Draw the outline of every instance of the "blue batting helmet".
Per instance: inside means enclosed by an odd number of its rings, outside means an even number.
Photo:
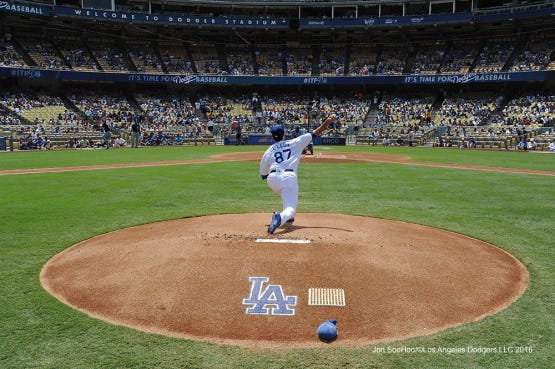
[[[336,339],[338,331],[336,326],[337,320],[329,320],[327,321],[322,323],[318,328],[317,332],[320,339],[326,341],[332,341]]]
[[[276,142],[282,140],[284,136],[284,130],[283,126],[279,125],[278,125],[271,127],[271,133],[273,138]]]

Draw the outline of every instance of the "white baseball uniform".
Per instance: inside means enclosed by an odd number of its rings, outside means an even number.
[[[281,196],[283,204],[283,210],[280,214],[281,218],[281,225],[294,217],[296,212],[298,201],[298,188],[297,169],[299,165],[302,154],[302,150],[311,142],[314,137],[312,133],[307,133],[289,140],[283,140],[275,143],[268,148],[261,159],[260,166],[260,173],[263,178],[267,177],[267,181],[269,186],[273,191]]]

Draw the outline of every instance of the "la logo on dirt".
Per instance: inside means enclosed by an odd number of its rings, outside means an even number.
[[[297,296],[285,296],[283,289],[281,285],[274,285],[268,284],[264,289],[264,284],[269,281],[269,277],[249,277],[249,281],[251,282],[251,290],[249,298],[243,299],[243,305],[250,305],[245,312],[247,314],[260,315],[295,315],[295,309],[293,308],[297,302]]]

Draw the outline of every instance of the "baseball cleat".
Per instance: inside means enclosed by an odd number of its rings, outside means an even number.
[[[274,214],[271,221],[269,226],[268,231],[269,234],[273,234],[276,229],[281,225],[281,217],[279,212],[274,212]]]

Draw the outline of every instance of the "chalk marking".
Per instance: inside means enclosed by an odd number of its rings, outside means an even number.
[[[300,239],[294,240],[296,239],[266,239],[260,238],[255,240],[255,242],[264,243],[286,243],[303,244],[307,244],[311,242],[310,240]]]

